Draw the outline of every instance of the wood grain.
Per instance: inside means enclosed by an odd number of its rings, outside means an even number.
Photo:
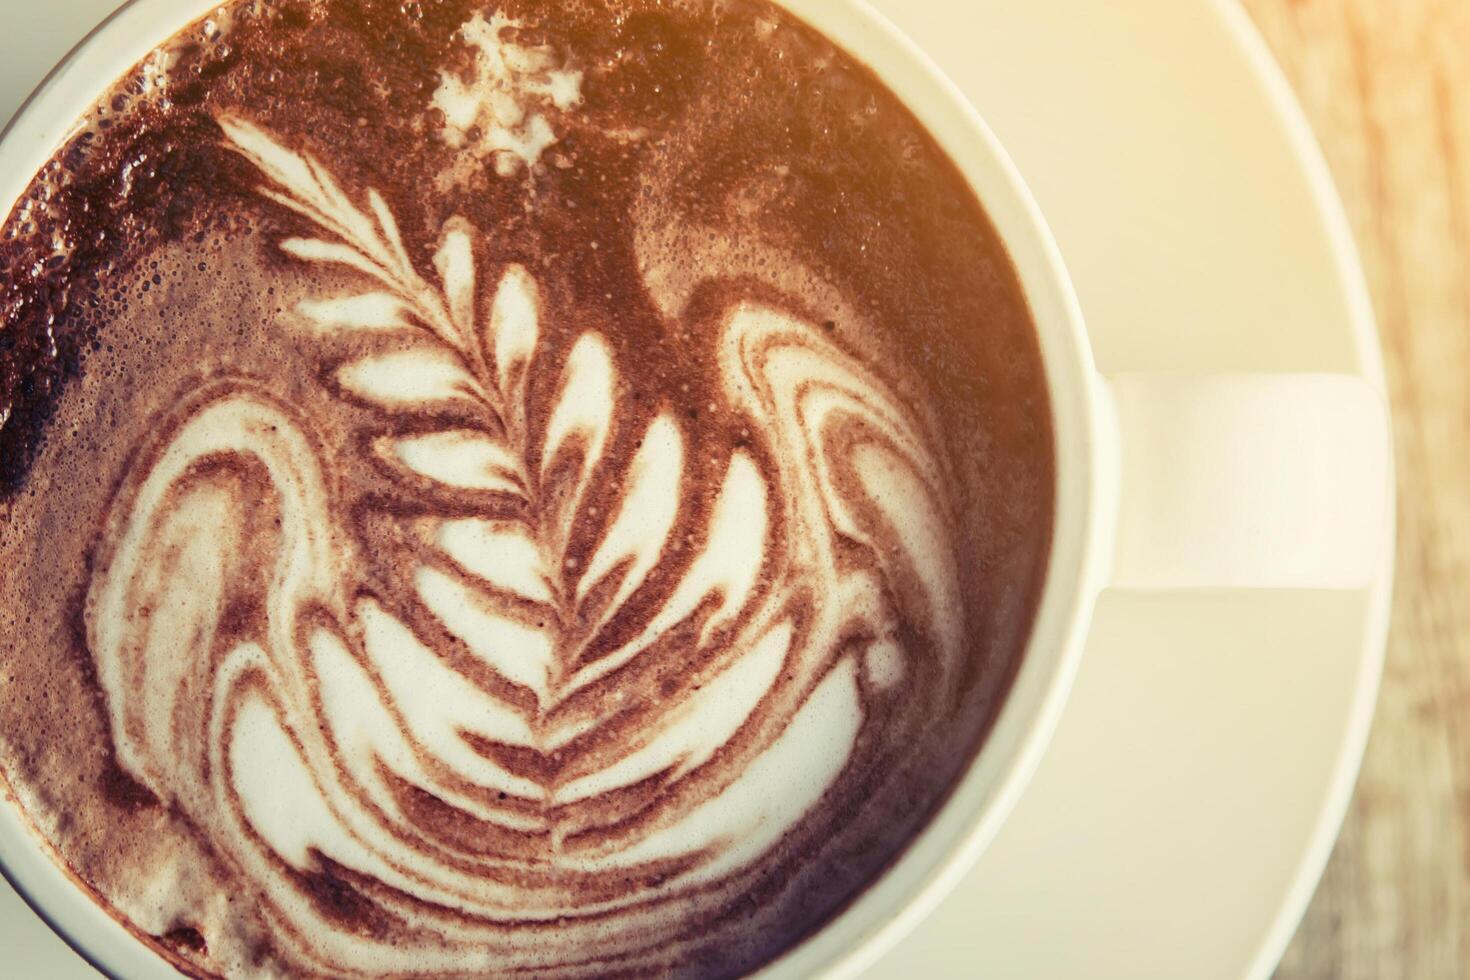
[[[1350,815],[1313,904],[1279,970],[1278,980],[1430,980],[1470,976],[1470,0],[1244,0],[1292,80],[1324,148],[1353,223],[1379,317],[1394,411],[1400,498],[1398,572],[1387,667],[1374,730]]]

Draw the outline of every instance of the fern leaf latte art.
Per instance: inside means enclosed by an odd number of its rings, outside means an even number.
[[[1004,249],[964,181],[911,116],[870,72],[768,0],[235,1],[170,41],[105,96],[6,223],[0,442],[0,771],[33,826],[95,900],[187,975],[230,977],[735,976],[760,968],[824,925],[903,853],[983,742],[1025,648],[1051,542],[1052,444],[1044,377],[1029,316]]]

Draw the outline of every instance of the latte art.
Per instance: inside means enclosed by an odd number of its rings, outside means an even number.
[[[883,871],[939,805],[989,726],[1029,631],[1050,531],[1050,437],[1035,341],[1002,249],[958,176],[878,81],[764,0],[665,6],[624,0],[488,8],[291,0],[278,7],[237,4],[192,44],[224,38],[236,69],[156,54],[144,93],[166,96],[100,132],[52,209],[98,228],[59,261],[21,263],[35,246],[12,221],[12,269],[59,270],[98,343],[56,402],[0,529],[1,769],[29,817],[100,903],[186,972],[214,976],[399,977],[733,975],[756,969],[820,927]],[[835,105],[850,120],[876,118],[858,154],[822,114]],[[81,192],[125,172],[130,182],[117,215]],[[305,81],[309,97],[268,95],[283,76]],[[310,58],[355,45],[360,56],[319,68]],[[115,243],[109,264],[91,262],[85,241]],[[733,78],[752,79],[753,102],[731,101]],[[774,111],[791,137],[751,130]],[[38,279],[14,329],[51,289]],[[861,157],[872,172],[833,177]]]
[[[358,446],[376,454],[392,479],[441,503],[408,520],[386,507],[343,513],[330,455],[305,419],[250,381],[226,380],[202,391],[161,424],[119,494],[87,600],[86,623],[122,766],[165,803],[177,807],[259,888],[279,932],[302,941],[295,953],[337,973],[459,970],[502,943],[508,966],[575,967],[501,935],[516,922],[554,923],[565,934],[593,915],[602,958],[669,953],[694,904],[714,908],[745,867],[783,839],[842,772],[863,722],[865,704],[902,680],[911,656],[932,660],[942,676],[955,669],[960,641],[951,530],[937,495],[945,480],[915,422],[867,369],[808,325],[754,304],[734,309],[720,339],[721,406],[751,425],[750,448],[731,452],[711,502],[685,476],[688,443],[677,420],[662,411],[645,427],[629,460],[607,458],[608,433],[628,423],[618,401],[624,390],[604,337],[590,330],[574,341],[549,406],[528,398],[528,378],[551,369],[537,351],[543,311],[530,273],[511,265],[488,290],[477,267],[474,229],[458,218],[447,223],[432,261],[438,282],[421,278],[380,195],[360,209],[317,161],[291,153],[245,121],[223,120],[224,133],[269,179],[264,194],[315,222],[326,237],[287,239],[280,247],[299,261],[338,264],[359,273],[364,291],[300,304],[313,330],[385,332],[399,343],[336,368],[338,393],[378,410]],[[326,860],[371,891],[378,914],[422,938],[373,944],[320,913],[299,876]],[[392,523],[387,549],[407,559],[394,589],[373,590],[374,539]]]

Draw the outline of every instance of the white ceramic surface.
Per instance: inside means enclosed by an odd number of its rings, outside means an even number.
[[[1079,699],[1035,788],[960,895],[873,971],[880,976],[922,968],[945,975],[1234,976],[1274,961],[1326,853],[1361,748],[1381,644],[1381,595],[1231,594],[1162,597],[1114,596],[1102,604]],[[941,62],[993,123],[1037,191],[1070,260],[1104,369],[1360,370],[1374,358],[1362,294],[1341,241],[1342,221],[1321,194],[1319,160],[1301,157],[1300,133],[1272,102],[1279,79],[1259,73],[1259,54],[1239,32],[1238,13],[1200,3],[1142,0],[1125,11],[1057,0],[1025,5],[981,4],[972,13],[974,31],[956,31],[954,10],[938,0],[890,2],[879,4]],[[21,44],[38,64],[23,90],[69,42],[61,32],[50,47]],[[54,20],[88,22],[72,9],[106,4],[76,0]]]
[[[1048,566],[1030,638],[1014,680],[984,743],[942,806],[887,870],[826,925],[759,972],[764,980],[850,977],[870,966],[944,898],[992,840],[1038,765],[1070,691],[1097,596],[1104,586],[1113,542],[1119,436],[1101,379],[1096,375],[1077,300],[1040,212],[1001,146],[962,95],[907,38],[858,0],[780,0],[873,70],[910,108],[978,194],[1006,246],[1033,317],[1050,395],[1055,447],[1055,505]],[[102,81],[119,78],[163,40],[211,10],[208,0],[128,0],[60,63],[0,137],[0,209],[6,210],[99,97]],[[0,806],[0,869],[15,888],[75,949],[101,970],[138,980],[173,976],[173,970],[104,907],[81,891],[18,806]],[[1343,376],[1343,396],[1369,404],[1364,413],[1327,413],[1322,420],[1352,420],[1375,410],[1359,382]],[[1312,458],[1306,452],[1260,460],[1243,440],[1242,467]],[[1387,461],[1370,432],[1363,441],[1371,465],[1386,471]],[[1277,496],[1322,484],[1285,474]],[[1325,441],[1349,456],[1362,452],[1345,438]],[[1276,509],[1270,497],[1249,501],[1263,517]],[[1212,434],[1217,422],[1229,426],[1233,413],[1226,410],[1199,431]],[[1323,460],[1333,470],[1335,452]],[[1170,389],[1187,400],[1189,390]]]

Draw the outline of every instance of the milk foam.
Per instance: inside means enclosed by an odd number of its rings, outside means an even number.
[[[479,13],[461,27],[459,34],[475,51],[472,77],[467,80],[447,71],[433,97],[433,105],[442,112],[445,122],[440,137],[450,146],[490,160],[501,177],[513,175],[519,167],[532,167],[558,138],[546,110],[569,111],[581,98],[582,72],[556,67],[555,53],[545,48],[522,46],[506,39],[506,32],[521,25],[497,12],[488,20]]]
[[[250,384],[225,380],[164,421],[120,492],[85,614],[122,765],[160,799],[180,809],[270,903],[284,939],[311,936],[296,952],[330,971],[459,970],[484,952],[485,931],[518,923],[596,919],[605,956],[637,954],[782,841],[831,787],[853,754],[865,714],[860,678],[889,689],[910,655],[934,656],[951,672],[960,657],[960,620],[940,469],[917,422],[868,370],[811,326],[754,304],[731,311],[720,347],[721,397],[755,427],[752,450],[732,453],[692,556],[673,535],[697,488],[686,484],[688,444],[678,421],[657,413],[626,460],[602,458],[607,432],[625,424],[617,367],[596,333],[575,343],[555,405],[535,420],[525,406],[526,379],[538,370],[541,306],[534,277],[517,265],[503,271],[482,312],[473,229],[457,218],[445,226],[430,282],[408,262],[395,219],[372,191],[363,210],[315,160],[292,153],[250,122],[222,119],[227,138],[270,179],[262,193],[315,221],[326,237],[286,240],[281,247],[298,261],[350,268],[369,293],[307,301],[298,311],[318,328],[402,331],[399,347],[343,363],[334,374],[342,395],[404,420],[454,405],[480,422],[376,438],[404,479],[434,482],[480,516],[426,517],[423,532],[436,548],[413,568],[407,595],[355,601],[363,541],[330,488],[341,484],[309,421]],[[303,900],[283,866],[306,874],[319,859],[392,890],[394,914],[433,942],[354,940],[327,954],[318,938],[340,927]],[[403,793],[428,795],[481,838],[473,848],[446,837],[405,803]],[[688,663],[701,682],[672,698],[646,674]],[[904,615],[934,643],[910,652],[897,637]],[[607,517],[592,541],[575,546],[593,500]],[[864,546],[873,562],[855,568],[839,557],[839,538]],[[533,961],[550,966],[563,954],[541,944]],[[507,951],[505,968],[533,962]],[[629,614],[636,594],[651,612]],[[252,623],[229,622],[242,606]]]
[[[119,251],[116,272],[80,247],[47,279],[70,291],[98,345],[65,395],[18,498],[0,498],[0,635],[11,649],[0,694],[0,766],[27,815],[101,904],[189,973],[228,976],[732,975],[760,966],[820,926],[883,870],[933,811],[982,736],[1023,641],[1046,531],[1044,469],[1017,391],[1040,391],[1030,327],[979,211],[900,107],[841,152],[824,148],[883,89],[764,1],[561,0],[560,5],[287,1],[231,6],[228,32],[196,28],[209,57],[173,45],[140,70],[135,97],[28,222],[65,214],[68,238],[93,242],[92,219]]]

